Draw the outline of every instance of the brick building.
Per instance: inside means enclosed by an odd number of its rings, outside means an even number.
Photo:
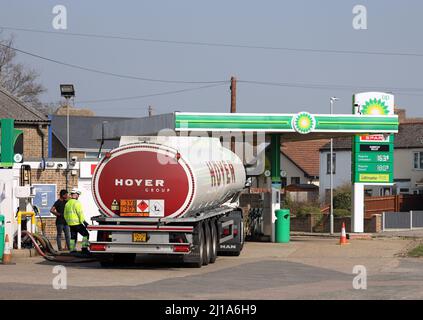
[[[23,131],[23,152],[24,160],[41,159],[47,157],[48,151],[48,134],[50,122],[47,116],[40,111],[25,104],[17,98],[12,95],[0,86],[0,118],[11,118],[15,119],[15,128]]]
[[[52,147],[49,143],[49,132],[51,132],[51,122],[48,116],[36,109],[27,105],[1,87],[0,88],[0,118],[13,118],[15,128],[23,131],[23,158],[24,164],[31,166],[31,183],[34,185],[56,185],[57,192],[61,189],[65,189],[66,185],[65,167],[66,163],[59,164],[49,157],[49,151]],[[42,219],[46,226],[45,231],[50,238],[54,237],[56,232],[55,230],[54,217],[48,217],[44,216]],[[78,186],[78,169],[75,175],[70,174],[68,180],[68,188],[70,188]],[[22,164],[17,162],[14,166],[17,175]],[[46,163],[53,163],[54,166],[46,166]]]

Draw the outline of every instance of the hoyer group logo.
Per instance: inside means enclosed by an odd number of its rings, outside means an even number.
[[[236,177],[234,168],[233,164],[228,161],[220,160],[222,161],[207,161],[206,164],[209,170],[211,182],[211,186],[213,187],[230,184],[236,182]]]
[[[161,179],[133,179],[129,178],[125,179],[121,178],[116,178],[114,182],[115,187],[134,187],[143,188],[144,192],[151,193],[165,193],[170,192],[170,188],[166,187],[165,182],[165,180]]]

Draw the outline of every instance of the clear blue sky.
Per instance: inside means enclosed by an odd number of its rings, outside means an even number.
[[[66,5],[68,12],[68,32],[131,36],[172,40],[230,43],[263,46],[325,49],[423,53],[422,29],[423,2],[418,0],[351,1],[343,0],[304,1],[196,0],[104,1],[59,1],[1,0],[0,25],[54,31],[52,27],[52,8],[58,4]],[[232,75],[245,80],[402,88],[423,88],[423,57],[388,56],[255,50],[235,48],[209,47],[103,39],[94,39],[15,31],[17,48],[70,63],[112,72],[144,77],[193,81],[226,80]],[[48,90],[41,99],[46,102],[59,100],[59,83],[74,83],[77,89],[77,106],[93,109],[97,115],[126,116],[145,116],[147,105],[151,105],[160,113],[176,111],[225,112],[229,110],[229,87],[224,86],[179,94],[146,98],[137,100],[81,105],[78,101],[133,96],[190,88],[197,85],[154,83],[116,78],[68,68],[19,54],[19,60],[39,71],[42,83]],[[329,113],[329,96],[338,96],[341,100],[334,106],[339,113],[350,113],[353,90],[324,90],[251,85],[242,82],[238,86],[238,112],[276,112],[285,113],[303,111],[315,113]],[[422,108],[423,90],[420,95],[396,94],[396,106],[406,108],[409,116],[423,116]],[[357,4],[364,4],[368,10],[368,30],[357,31],[352,28],[352,7]],[[8,35],[11,31],[4,31],[2,35]]]

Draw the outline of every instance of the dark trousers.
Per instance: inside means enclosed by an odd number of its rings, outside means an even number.
[[[68,251],[70,247],[70,230],[68,225],[60,224],[56,224],[57,236],[56,241],[57,239],[57,244],[58,250],[62,250],[62,242],[61,244],[62,236],[62,231],[63,233],[64,231],[66,244]]]
[[[83,224],[79,224],[81,225],[70,226],[71,239],[77,241],[77,237],[78,233],[82,235],[84,237],[89,237],[89,233],[88,231]]]

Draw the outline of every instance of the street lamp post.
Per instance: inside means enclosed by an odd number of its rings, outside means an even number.
[[[334,234],[334,225],[333,204],[333,138],[331,138],[330,141],[330,234]],[[336,97],[331,97],[330,100],[330,113],[332,116],[333,112],[333,108],[334,102],[340,100]]]
[[[69,100],[73,97],[75,96],[75,92],[74,87],[72,84],[61,84],[60,86],[61,96],[65,98],[66,99],[67,119],[67,131],[66,160],[66,172],[65,170],[66,176],[66,190],[68,190],[68,181],[69,163],[70,165],[69,156],[69,105]]]

